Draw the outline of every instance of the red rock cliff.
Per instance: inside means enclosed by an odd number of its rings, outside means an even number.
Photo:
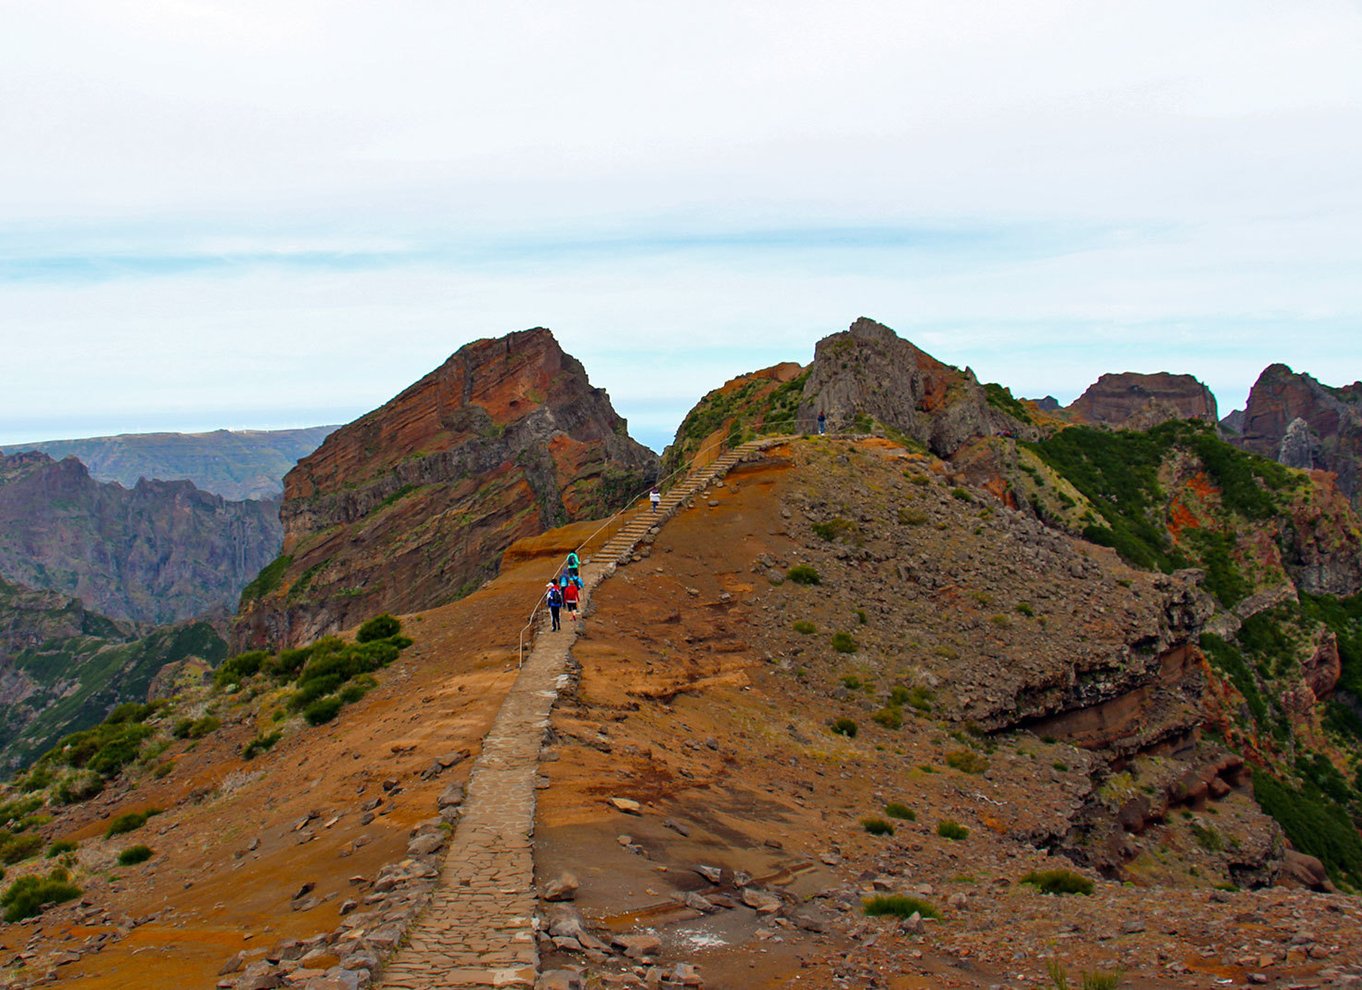
[[[1200,419],[1213,424],[1217,421],[1216,399],[1207,387],[1191,375],[1166,373],[1144,374],[1127,372],[1118,374],[1104,374],[1066,409],[1074,418],[1083,422],[1136,430],[1147,429],[1170,419]]]
[[[236,645],[301,643],[385,611],[404,612],[434,607],[462,595],[496,571],[502,551],[514,541],[568,521],[606,515],[656,476],[657,456],[628,437],[624,420],[615,413],[604,390],[592,388],[580,363],[562,351],[550,331],[540,328],[469,343],[442,365],[379,409],[338,430],[285,477],[283,554],[244,595],[235,633]]]

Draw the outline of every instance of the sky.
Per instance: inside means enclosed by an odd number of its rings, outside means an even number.
[[[1069,2],[615,3],[252,0],[0,1],[0,443],[156,430],[288,427],[346,422],[381,404],[470,340],[546,325],[609,394],[637,438],[660,450],[695,400],[728,378],[784,360],[810,361],[816,340],[870,315],[937,356],[1024,395],[1072,399],[1105,371],[1194,373],[1215,391],[1223,413],[1240,406],[1262,367],[1279,360],[1337,386],[1362,375],[1362,0]]]

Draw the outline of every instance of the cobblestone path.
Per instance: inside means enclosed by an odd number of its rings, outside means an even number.
[[[389,990],[465,990],[489,987],[533,987],[539,966],[533,925],[536,905],[532,838],[535,816],[535,787],[540,749],[559,688],[567,682],[567,654],[580,628],[564,614],[560,633],[549,632],[547,615],[514,686],[507,695],[470,774],[463,806],[435,895],[399,951],[385,967],[377,986]],[[670,490],[656,511],[640,508],[611,539],[586,562],[581,609],[584,613],[594,587],[630,556],[640,540],[671,517],[690,496],[720,477],[743,458],[786,439],[765,437],[729,451]]]
[[[536,899],[533,883],[532,835],[535,813],[535,786],[539,752],[558,689],[565,682],[567,653],[576,636],[578,623],[567,620],[565,611],[560,633],[541,629],[515,683],[505,699],[470,774],[463,809],[443,869],[440,885],[407,942],[384,970],[378,986],[395,990],[432,990],[436,988],[533,987],[538,966],[533,924]],[[603,571],[584,568],[583,610]]]

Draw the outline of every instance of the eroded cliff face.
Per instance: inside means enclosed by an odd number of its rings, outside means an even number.
[[[162,624],[229,610],[243,587],[277,552],[281,536],[276,502],[233,502],[197,489],[189,481],[140,481],[133,489],[94,481],[80,462],[72,457],[59,462],[39,452],[0,456],[0,576],[39,589],[53,590],[81,600],[91,610],[113,618]]]
[[[1264,370],[1250,392],[1237,435],[1232,440],[1236,445],[1293,467],[1325,469],[1337,474],[1339,487],[1357,504],[1362,491],[1362,474],[1358,473],[1362,456],[1362,381],[1338,388],[1323,385],[1308,374],[1296,373],[1285,364],[1273,364]]]
[[[1103,375],[1065,410],[1076,420],[1089,424],[1131,429],[1147,429],[1170,419],[1197,419],[1213,424],[1217,422],[1216,400],[1210,390],[1192,375],[1163,373],[1148,374],[1127,372]]]
[[[548,329],[535,329],[469,343],[441,366],[379,409],[338,430],[285,477],[283,554],[245,593],[234,636],[238,645],[300,643],[385,611],[409,612],[450,602],[495,573],[501,553],[517,539],[569,521],[607,515],[656,477],[657,456],[628,437],[625,422],[615,413],[604,390],[591,387],[581,363],[563,352]]]
[[[1003,434],[1030,435],[1030,426],[990,403],[988,394],[968,368],[962,371],[939,361],[876,321],[861,317],[846,331],[819,340],[799,408],[799,422],[804,432],[812,432],[820,411],[826,415],[829,431],[855,432],[872,419],[921,443],[938,456],[949,457],[971,438]]]

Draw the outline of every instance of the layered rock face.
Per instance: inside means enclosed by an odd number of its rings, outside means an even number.
[[[1293,467],[1324,469],[1336,473],[1339,486],[1357,505],[1362,488],[1359,464],[1362,460],[1362,381],[1338,389],[1323,385],[1307,374],[1294,372],[1285,364],[1273,364],[1264,370],[1250,392],[1237,436],[1231,439],[1236,445]]]
[[[471,590],[496,571],[501,553],[515,540],[565,522],[608,514],[656,478],[658,457],[631,439],[603,390],[591,387],[581,363],[563,352],[549,331],[541,328],[469,343],[441,366],[382,407],[332,434],[316,452],[304,459],[285,479],[283,556],[245,592],[235,634],[237,644],[297,644],[385,611],[408,612],[443,604]]]
[[[197,489],[189,482],[140,481],[133,489],[96,482],[75,457],[58,462],[39,452],[0,456],[0,576],[40,589],[50,589],[81,600],[88,608],[113,618],[164,624],[229,609],[242,588],[277,551],[281,536],[275,502],[231,502]]]
[[[1217,421],[1216,399],[1208,388],[1191,375],[1162,373],[1144,374],[1127,372],[1103,375],[1066,409],[1072,417],[1082,422],[1119,428],[1141,430],[1175,419],[1197,419],[1212,423]]]
[[[820,339],[799,407],[800,427],[811,433],[820,412],[826,415],[829,431],[855,431],[867,416],[920,442],[941,457],[948,457],[975,437],[1029,432],[1025,424],[990,404],[988,394],[969,369],[963,371],[944,364],[875,321],[861,317],[846,331]]]
[[[72,440],[58,440],[10,445],[9,453],[36,449],[58,460],[73,456],[86,465],[94,479],[106,482],[115,481],[131,489],[142,478],[157,480],[189,480],[201,489],[232,500],[277,498],[281,493],[283,476],[304,456],[313,451],[336,426],[323,426],[289,430],[268,431],[252,430],[238,431],[220,430],[200,434],[171,433],[130,434]]]

